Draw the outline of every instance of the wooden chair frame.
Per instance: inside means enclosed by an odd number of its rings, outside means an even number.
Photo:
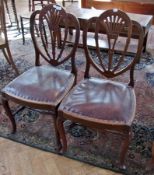
[[[10,119],[12,124],[12,133],[16,133],[16,123],[13,115],[10,108],[9,104],[9,100],[14,102],[23,106],[27,106],[31,108],[47,111],[53,115],[53,119],[55,128],[56,138],[58,149],[60,148],[59,136],[56,125],[57,111],[59,105],[62,99],[68,92],[76,82],[76,78],[77,74],[75,63],[75,57],[77,46],[78,46],[80,30],[78,21],[73,15],[66,13],[64,9],[60,6],[55,4],[51,4],[46,6],[41,10],[35,11],[32,15],[30,19],[30,29],[36,55],[35,60],[35,67],[29,70],[21,75],[16,79],[9,83],[2,91],[2,103],[7,115]],[[75,34],[74,46],[66,55],[65,50],[67,44],[66,39],[68,35],[68,29],[70,23],[74,26]],[[63,42],[60,48],[57,44],[57,34],[61,28],[60,21],[63,21],[63,29],[65,29],[64,38]],[[71,61],[71,70],[69,71],[57,68],[56,67],[63,64],[67,61]],[[35,31],[36,29],[35,22],[36,18],[40,22],[38,23],[39,39]],[[50,65],[40,65],[40,57],[45,61]],[[45,29],[48,30],[49,28],[48,38],[46,38]],[[27,83],[27,79],[29,79],[28,86],[24,85],[26,81]],[[57,55],[56,53],[57,47],[60,51]],[[33,80],[33,76],[35,82],[33,87]],[[49,42],[52,45],[49,48]],[[47,93],[46,91],[47,87],[49,88]],[[36,81],[38,85],[36,88]],[[65,86],[61,87],[64,83]],[[12,86],[14,89],[12,92]],[[45,25],[46,28],[42,27]],[[26,95],[24,94],[26,90]],[[30,78],[26,78],[29,76]],[[37,79],[34,77],[38,77]],[[47,77],[44,76],[47,75]],[[23,88],[20,87],[23,86]]]
[[[96,111],[89,111],[93,107],[87,106],[88,112],[84,109],[84,105],[86,108],[86,104],[81,100],[77,96],[77,91],[79,95],[85,93],[85,102],[88,98],[86,94],[86,89],[93,88],[88,86],[92,78],[89,73],[91,67],[98,71],[101,75],[107,78],[113,78],[129,70],[130,70],[130,80],[128,84],[129,89],[132,89],[132,93],[135,95],[133,91],[134,83],[134,69],[135,65],[139,59],[142,51],[143,37],[143,30],[141,26],[135,21],[131,21],[127,15],[123,12],[118,10],[107,10],[98,17],[95,17],[88,20],[84,30],[83,37],[83,44],[85,52],[86,57],[86,61],[85,80],[83,80],[73,88],[70,92],[64,99],[61,104],[59,108],[57,122],[58,131],[59,131],[63,147],[61,148],[64,153],[67,149],[67,142],[64,128],[63,124],[66,119],[70,120],[88,127],[94,128],[98,130],[113,132],[120,135],[124,139],[122,146],[120,157],[120,167],[124,169],[126,168],[124,164],[125,157],[127,152],[130,140],[132,135],[131,132],[131,125],[133,120],[135,116],[135,106],[136,104],[134,95],[134,110],[131,117],[127,123],[115,121],[116,119],[111,120],[94,118]],[[137,50],[131,62],[123,68],[118,69],[126,54],[130,41],[132,34],[132,30],[133,26],[140,33],[140,37],[138,41]],[[127,36],[126,43],[123,50],[119,60],[117,64],[112,68],[112,61],[117,40],[120,34],[121,30],[127,30]],[[100,49],[98,40],[100,32],[102,27],[104,32],[105,29],[109,44],[108,57],[108,64],[103,66],[103,57],[101,60]],[[87,39],[88,35],[88,32],[91,27],[95,27],[95,36],[97,63],[90,54],[88,47]],[[103,80],[96,79],[96,81],[100,82],[105,84],[109,80]],[[103,107],[103,115],[105,115],[105,110]],[[85,90],[81,91],[82,85]],[[110,109],[109,108],[106,112],[107,115]],[[101,97],[92,97],[95,99],[99,98]],[[109,84],[115,84],[110,81]],[[127,86],[124,84],[122,85],[127,88]],[[111,44],[111,40],[113,40],[113,44]],[[102,110],[101,106],[99,112]],[[90,92],[94,92],[91,89]],[[94,91],[96,95],[98,91],[96,92]],[[89,98],[92,98],[91,95]],[[76,106],[78,107],[76,110]],[[74,98],[77,97],[77,99]]]
[[[17,69],[15,64],[14,63],[11,52],[9,46],[7,34],[6,25],[5,17],[4,4],[4,0],[1,0],[0,3],[0,37],[3,37],[1,38],[0,39],[3,40],[2,44],[0,44],[0,49],[2,49],[2,51],[7,61],[11,66],[12,64],[12,66],[15,71],[17,75],[19,74],[18,69]]]

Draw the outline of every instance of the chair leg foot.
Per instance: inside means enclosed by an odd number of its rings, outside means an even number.
[[[69,28],[69,34],[72,35],[73,35],[73,31],[72,28]]]
[[[20,16],[20,20],[21,28],[22,35],[23,45],[25,44],[25,38],[24,27],[23,18],[24,17]]]
[[[62,147],[60,140],[60,136],[57,128],[56,121],[56,117],[53,118],[54,124],[55,134],[56,138],[56,142],[57,148],[56,147],[57,152],[61,152],[59,151],[63,148]]]
[[[63,153],[67,151],[67,142],[64,128],[63,124],[64,120],[60,117],[58,117],[57,120],[57,127],[62,143],[62,151]]]
[[[13,60],[9,47],[7,46],[6,48],[9,59],[10,62],[17,75],[19,75],[19,72]]]
[[[65,1],[63,0],[62,2],[62,6],[65,7]]]
[[[16,131],[16,123],[13,115],[12,114],[11,110],[9,106],[8,100],[4,97],[2,97],[2,104],[4,108],[6,113],[10,120],[12,125],[12,133],[13,135]]]
[[[124,163],[126,154],[128,150],[129,145],[132,135],[131,130],[128,135],[128,137],[127,135],[124,141],[123,141],[121,150],[120,159],[120,168],[122,169],[126,169],[126,167]]]
[[[6,48],[2,49],[3,54],[5,57],[9,65],[10,64],[11,66],[11,63],[7,54],[5,50],[5,49]]]

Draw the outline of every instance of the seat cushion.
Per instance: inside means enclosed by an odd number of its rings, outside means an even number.
[[[93,78],[89,79],[82,80],[81,83],[74,87],[72,90],[62,102],[59,109],[63,111],[64,116],[65,118],[65,115],[83,119],[93,121],[91,120],[95,120],[95,122],[103,123],[116,124],[114,123],[127,125],[131,124],[135,114],[136,103],[136,99],[135,94],[133,88],[129,87],[128,85],[117,82],[114,82],[109,80],[105,80]]]
[[[2,91],[3,92],[8,95],[17,99],[19,99],[24,100],[29,102],[46,104],[50,105],[57,105],[71,88],[74,82],[74,75],[69,72],[65,70],[58,69],[54,67],[50,66],[42,66],[38,67],[34,67],[22,74],[7,85]]]

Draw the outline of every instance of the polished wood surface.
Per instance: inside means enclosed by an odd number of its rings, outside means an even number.
[[[81,0],[82,7],[89,8],[93,7],[97,9],[104,9],[117,8],[122,10],[126,12],[136,13],[141,14],[153,15],[154,17],[154,1],[152,0],[147,1],[139,0],[113,0],[109,1],[103,0],[102,1],[96,0],[91,0],[93,1],[87,0]],[[154,24],[154,20],[153,18],[153,22]]]
[[[111,171],[92,166],[89,165],[81,162],[66,158],[67,157],[60,156],[52,153],[46,152],[15,142],[6,139],[0,138],[0,175],[120,175],[120,174],[112,172]],[[70,168],[68,168],[68,164]]]
[[[66,9],[67,12],[70,13],[74,14],[79,20],[80,24],[80,28],[83,29],[85,28],[85,22],[92,17],[96,16],[96,17],[98,16],[106,10],[90,9],[86,8],[82,8],[72,5],[70,7],[69,5]],[[147,39],[149,30],[152,25],[152,21],[153,17],[152,15],[147,15],[139,14],[127,13],[131,20],[137,21],[143,28],[144,32],[144,38],[143,51],[147,50],[146,49]],[[133,32],[133,36],[134,38],[138,38],[138,32],[137,32],[134,27]],[[133,45],[133,47],[129,46],[132,47],[129,49],[130,53],[134,53],[135,52],[134,48],[135,49]],[[91,39],[90,44],[93,45],[93,41]],[[104,45],[106,49],[107,47],[106,43],[105,42]],[[82,42],[83,41],[79,42],[82,43]]]
[[[102,10],[92,9],[82,8],[72,5],[73,6],[68,6],[66,9],[67,12],[70,13],[74,14],[79,20],[87,20],[92,17],[97,16],[98,16],[103,12],[106,10]],[[144,30],[148,30],[151,27],[152,23],[152,17],[153,19],[152,15],[135,14],[131,13],[127,13],[131,20],[137,21],[144,29]]]
[[[138,14],[142,14],[153,15],[154,17],[154,1],[152,0],[145,1],[141,0],[113,0],[109,1],[105,0],[81,0],[81,3],[82,7],[86,8],[90,8],[93,7],[97,9],[104,9],[117,8],[122,10],[126,12],[136,13]]]
[[[140,24],[130,19],[127,14],[119,10],[111,10],[104,11],[99,17],[91,18],[86,23],[83,33],[83,46],[85,53],[86,61],[86,65],[84,77],[85,79],[78,83],[68,94],[62,101],[59,107],[58,111],[57,126],[59,134],[61,139],[63,152],[67,151],[67,139],[65,134],[64,125],[64,120],[71,120],[72,122],[81,124],[81,125],[103,131],[116,133],[120,139],[122,136],[122,144],[119,145],[120,150],[119,167],[125,169],[125,158],[132,135],[131,128],[132,123],[135,117],[136,105],[136,99],[134,89],[134,68],[141,55],[143,43],[143,30]],[[136,52],[134,56],[130,62],[124,64],[124,60],[126,59],[127,50],[129,45],[132,34],[132,29],[134,25],[139,33],[140,34]],[[121,32],[125,30],[126,34],[125,41],[122,49],[119,55],[115,60],[115,55],[116,43],[118,43]],[[104,35],[99,31],[103,28],[105,32],[108,39],[108,51],[106,56],[102,55],[101,51],[100,46],[101,41],[105,39],[101,36]],[[111,79],[118,76],[122,74],[127,71],[130,71],[129,83],[127,85],[122,82],[111,81]],[[94,53],[92,53],[88,45],[88,39],[89,29],[90,31],[93,25],[94,39],[95,46],[94,49]],[[90,74],[91,66],[103,76],[98,78]],[[122,100],[124,96],[126,100]],[[103,79],[104,77],[110,80]],[[94,54],[96,55],[94,59]]]
[[[33,67],[22,74],[5,86],[2,91],[2,104],[9,119],[10,119],[12,126],[12,133],[16,133],[16,122],[13,114],[10,108],[10,100],[22,106],[27,106],[33,109],[47,110],[48,112],[53,114],[51,117],[53,118],[57,147],[57,151],[59,150],[60,144],[59,136],[56,125],[57,111],[59,104],[76,82],[77,76],[77,72],[74,61],[79,38],[80,31],[79,24],[78,20],[71,14],[67,14],[65,10],[61,6],[57,4],[50,4],[39,11],[35,11],[32,15],[30,19],[30,28],[32,40],[34,45],[35,53],[35,67]],[[66,41],[68,34],[68,30],[69,24],[73,24],[73,27],[76,32],[75,39],[73,43],[73,47],[66,53],[65,51],[68,47]],[[57,68],[59,65],[63,65],[66,61],[70,61],[70,70],[59,69]],[[64,25],[63,29],[66,31],[64,36],[63,43],[61,43],[60,24],[63,23]],[[49,64],[47,65],[41,65],[41,58]],[[36,27],[36,19],[37,21],[39,27]],[[38,33],[41,38],[38,39]]]

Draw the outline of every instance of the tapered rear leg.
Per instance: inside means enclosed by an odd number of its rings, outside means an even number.
[[[120,155],[120,168],[125,169],[126,169],[126,167],[124,163],[127,151],[128,151],[129,144],[132,137],[132,133],[131,130],[128,134],[127,136],[126,134],[124,141],[123,141]]]
[[[10,50],[8,46],[6,48],[10,62],[17,75],[19,75],[19,72],[15,64],[14,63]]]
[[[10,120],[12,125],[12,133],[15,133],[16,131],[16,123],[13,115],[10,108],[8,101],[5,97],[2,97],[2,104],[4,108],[6,113]]]

